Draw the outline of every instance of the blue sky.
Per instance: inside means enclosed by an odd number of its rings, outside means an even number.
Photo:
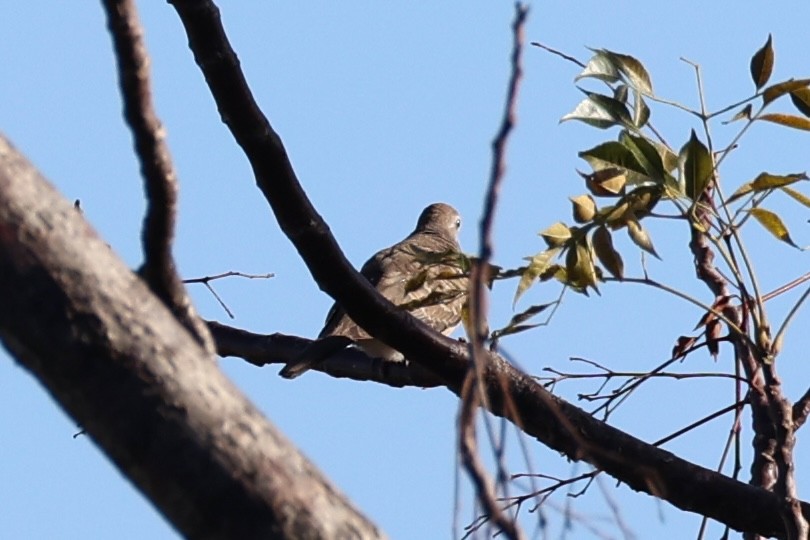
[[[439,2],[420,4],[365,2],[222,2],[222,18],[258,101],[282,138],[303,185],[350,259],[360,265],[370,254],[409,233],[424,205],[441,200],[455,205],[466,219],[460,241],[467,252],[477,252],[477,226],[490,164],[490,143],[500,121],[507,78],[513,8],[510,2]],[[257,332],[316,336],[331,301],[318,288],[275,222],[254,183],[247,163],[221,122],[188,48],[177,16],[165,2],[143,2],[141,15],[152,60],[156,107],[165,125],[181,183],[181,206],[176,252],[183,277],[197,277],[231,270],[276,274],[270,281],[225,280],[214,284],[237,318],[231,322],[202,286],[190,289],[203,316]],[[111,46],[99,3],[19,3],[0,7],[0,128],[69,199],[81,199],[86,216],[123,259],[134,268],[140,261],[139,232],[143,210],[142,187],[121,110]],[[373,520],[394,538],[450,537],[454,502],[456,399],[445,390],[394,389],[311,374],[291,382],[276,377],[277,367],[258,369],[234,358],[220,364],[252,400]],[[694,72],[679,56],[701,63],[710,110],[741,99],[753,92],[748,59],[772,32],[777,53],[774,80],[810,75],[805,52],[810,5],[784,2],[730,8],[719,3],[579,2],[533,3],[526,36],[586,60],[588,45],[633,54],[648,66],[657,94],[697,107]],[[175,538],[173,529],[85,438],[72,439],[76,428],[32,377],[0,351],[0,538]],[[575,123],[557,123],[582,97],[573,83],[577,67],[534,47],[526,47],[518,120],[508,151],[508,172],[495,224],[495,263],[513,267],[544,247],[536,233],[557,220],[570,220],[569,197],[585,191],[575,169],[588,169],[576,154],[616,135]],[[550,325],[503,342],[507,350],[530,373],[546,367],[575,370],[568,357],[581,356],[623,370],[646,370],[666,359],[677,336],[690,333],[702,314],[683,302],[637,285],[605,284],[600,297],[568,296]],[[731,402],[730,384],[664,381],[642,389],[615,413],[611,422],[645,440],[655,440]],[[729,192],[763,170],[781,173],[807,170],[807,133],[756,125],[721,171]],[[603,484],[638,538],[679,538],[696,533],[700,519],[608,481]],[[708,292],[694,280],[686,228],[668,223],[648,224],[662,261],[647,260],[650,275],[710,302]],[[746,237],[766,291],[808,271],[808,258],[749,226]],[[809,383],[802,365],[809,346],[807,312],[795,319],[779,364],[789,398],[797,398]],[[731,420],[726,416],[666,446],[701,465],[716,467]],[[549,537],[562,537],[559,509],[570,503],[593,527],[619,538],[598,488],[577,499],[554,498],[544,514],[550,521]],[[658,104],[651,117],[673,146],[680,147],[698,123]],[[533,470],[559,476],[587,470],[528,440]],[[781,212],[798,244],[810,244],[806,211],[781,199],[768,207]],[[502,325],[510,318],[515,283],[499,283],[492,294],[492,326]],[[703,352],[690,357],[685,370],[730,371],[728,354],[715,363]],[[530,290],[519,306],[554,300],[559,287],[547,284]],[[638,253],[625,238],[617,240],[630,275],[641,275]],[[558,391],[572,401],[595,384],[560,384]],[[511,472],[527,471],[513,436],[509,439]],[[465,486],[457,519],[464,526],[474,512]],[[713,133],[721,148],[739,127],[715,125]],[[779,321],[792,304],[782,298],[772,301],[772,319]],[[567,538],[592,537],[578,521]],[[810,483],[805,463],[799,462],[800,488]],[[745,417],[743,450],[749,454],[750,428]]]

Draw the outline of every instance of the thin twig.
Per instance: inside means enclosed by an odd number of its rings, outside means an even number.
[[[754,346],[749,336],[724,314],[681,291],[669,286],[649,278],[633,278],[625,277],[620,281],[645,285],[660,289],[686,301],[695,305],[721,319],[727,326],[733,332],[749,345]],[[619,281],[614,278],[604,277],[604,281]]]
[[[656,446],[660,446],[708,422],[726,414],[726,413],[740,409],[744,405],[748,403],[747,398],[741,401],[714,412],[665,437],[658,440],[653,443]]]
[[[198,283],[202,284],[206,287],[226,313],[230,319],[235,319],[235,316],[215,290],[213,288],[210,283],[212,281],[229,277],[241,277],[249,279],[268,279],[276,276],[272,273],[260,274],[249,274],[236,271],[230,271],[211,276],[206,276],[199,278],[192,278],[183,280],[183,283],[188,284]]]
[[[579,66],[585,69],[586,65],[574,57],[566,54],[560,51],[538,42],[531,42],[531,45],[541,48],[547,51]]]
[[[237,271],[230,271],[210,276],[206,276],[198,278],[191,278],[183,280],[183,283],[189,284],[194,283],[208,283],[212,281],[229,277],[240,277],[248,279],[269,279],[275,277],[275,273],[255,274],[250,274]]]
[[[784,336],[787,329],[791,322],[798,312],[801,306],[810,295],[810,288],[805,290],[805,291],[791,308],[775,335],[773,341],[772,350],[768,353],[775,357],[780,351]]]

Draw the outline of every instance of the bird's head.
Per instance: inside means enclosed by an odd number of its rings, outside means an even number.
[[[455,242],[458,242],[458,234],[461,224],[461,218],[457,210],[448,204],[442,203],[435,203],[426,207],[422,212],[418,220],[415,232],[427,232],[438,234]]]

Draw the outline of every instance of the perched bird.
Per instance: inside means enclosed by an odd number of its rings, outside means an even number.
[[[360,272],[376,288],[379,293],[394,304],[408,311],[437,331],[449,335],[460,323],[467,294],[468,279],[462,267],[458,234],[461,224],[460,216],[454,208],[444,203],[434,203],[423,210],[412,233],[399,243],[378,252],[363,265]],[[326,358],[353,343],[370,356],[393,361],[403,361],[402,354],[371,336],[350,318],[339,304],[335,303],[328,313],[325,325],[318,338],[295,359],[284,367],[279,374],[286,378],[295,378]]]

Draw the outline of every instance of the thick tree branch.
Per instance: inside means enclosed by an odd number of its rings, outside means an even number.
[[[260,413],[222,374],[215,363],[173,316],[86,223],[80,213],[65,200],[0,135],[0,339],[14,357],[40,381],[59,404],[77,421],[115,464],[187,538],[376,538],[382,536]]]
[[[257,183],[268,201],[282,229],[291,240],[321,288],[342,304],[351,317],[373,335],[440,375],[453,392],[460,393],[469,360],[465,346],[433,332],[406,313],[397,310],[380,296],[348,263],[322,219],[315,211],[299,184],[280,139],[256,104],[222,28],[218,9],[208,0],[170,0],[178,12],[188,35],[191,49],[212,92],[220,114],[251,163]],[[739,530],[752,530],[766,535],[781,536],[785,529],[779,517],[780,503],[774,495],[690,463],[597,421],[585,412],[550,394],[532,379],[496,357],[488,357],[482,381],[487,389],[490,411],[506,417],[546,445],[576,459],[584,459],[635,489],[658,496],[680,508],[710,517]]]
[[[153,108],[149,80],[149,59],[143,39],[143,31],[138,19],[134,0],[103,0],[116,57],[125,118],[132,132],[136,153],[141,165],[147,200],[147,210],[143,225],[142,238],[144,253],[144,262],[140,272],[151,289],[192,333],[205,348],[213,354],[213,344],[205,326],[196,314],[177,271],[172,252],[178,197],[177,179],[165,140],[165,132]]]

